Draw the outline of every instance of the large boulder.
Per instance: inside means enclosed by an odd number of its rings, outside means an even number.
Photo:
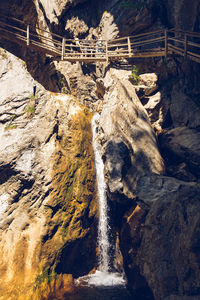
[[[191,183],[187,183],[168,177],[155,175],[141,177],[138,181],[137,186],[138,206],[137,211],[130,211],[122,228],[121,237],[121,243],[125,260],[126,272],[128,274],[133,289],[138,290],[149,287],[153,292],[155,299],[189,299],[193,300],[198,299],[199,295],[200,282],[199,271],[199,247],[200,243],[199,232],[200,225],[199,208],[199,196],[200,188],[199,184]]]
[[[110,69],[104,80],[104,84],[106,89],[100,121],[100,138],[103,149],[102,153],[105,164],[105,173],[111,197],[115,198],[119,201],[125,198],[135,198],[135,186],[138,178],[143,175],[152,172],[159,174],[163,172],[164,168],[163,162],[158,149],[155,135],[150,124],[147,114],[136,94],[134,86],[130,83],[129,78],[130,72],[121,70]]]

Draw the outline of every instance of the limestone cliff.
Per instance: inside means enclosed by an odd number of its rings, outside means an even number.
[[[31,77],[22,61],[1,49],[1,126],[1,158],[0,162],[1,178],[1,192],[0,201],[1,205],[0,226],[1,240],[0,244],[1,252],[0,266],[1,278],[0,299],[27,299],[34,291],[34,297],[53,294],[57,284],[64,287],[58,293],[65,293],[69,287],[64,283],[69,281],[69,277],[60,277],[64,274],[71,274],[75,277],[87,273],[95,266],[96,231],[95,212],[96,214],[93,154],[91,142],[92,136],[90,123],[91,115],[87,108],[80,105],[74,97],[62,94],[55,94],[47,91]],[[32,94],[34,84],[36,88],[36,95]],[[48,287],[53,279],[54,284]]]
[[[73,290],[73,278],[89,273],[96,265],[96,228],[97,210],[95,180],[90,123],[92,112],[97,111],[101,114],[99,126],[99,140],[101,144],[114,228],[119,234],[119,244],[123,257],[129,287],[144,299],[169,300],[196,300],[200,298],[199,247],[200,243],[199,236],[200,220],[198,211],[200,163],[199,152],[200,89],[199,83],[200,65],[177,57],[124,61],[109,65],[84,65],[50,61],[49,57],[0,39],[0,134],[1,138],[0,171],[0,247],[1,251],[0,266],[0,299],[62,299]],[[69,38],[103,38],[108,39],[167,27],[200,32],[199,14],[200,8],[199,1],[162,1],[156,0],[123,1],[57,0],[13,1],[1,0],[0,7],[2,13],[20,18],[24,21]],[[131,74],[134,64],[141,75],[134,81]]]

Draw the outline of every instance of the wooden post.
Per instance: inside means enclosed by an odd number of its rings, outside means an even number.
[[[167,59],[168,51],[168,32],[166,28],[165,30],[165,56]]]
[[[30,27],[31,26],[27,25],[27,46],[31,45],[30,44]]]
[[[106,61],[108,64],[108,44],[107,39],[105,43],[106,51]]]
[[[187,56],[187,46],[188,42],[187,35],[185,32],[184,37],[184,57],[186,60]]]
[[[131,57],[131,48],[130,37],[127,37],[128,45],[128,49],[129,57]]]
[[[61,59],[64,60],[65,52],[65,38],[63,38],[62,41],[62,55]]]

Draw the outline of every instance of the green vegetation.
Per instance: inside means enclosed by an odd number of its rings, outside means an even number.
[[[30,105],[29,104],[26,108],[26,113],[27,111],[28,115],[33,116],[35,112],[35,107]]]
[[[32,93],[29,97],[30,100],[25,109],[25,111],[28,117],[33,117],[35,113],[35,106],[36,96],[33,94]]]
[[[35,282],[35,287],[33,288],[37,288],[40,287],[42,283],[46,281],[48,283],[49,283],[54,279],[56,278],[57,274],[54,270],[51,273],[50,270],[47,266],[47,268],[45,268],[42,274],[38,275],[37,276]]]
[[[52,206],[58,205],[62,208],[59,213],[59,219],[64,221],[63,222],[62,226],[59,226],[58,234],[63,237],[63,240],[75,240],[85,235],[87,231],[80,226],[80,216],[84,215],[84,211],[88,206],[94,194],[94,175],[93,152],[91,141],[92,140],[91,123],[91,114],[86,108],[85,111],[77,113],[72,119],[69,128],[68,135],[63,135],[62,139],[57,146],[58,150],[56,157],[56,163],[52,174],[54,179],[53,181],[54,191],[52,191]]]
[[[3,59],[7,59],[8,58],[7,53],[7,51],[5,50],[1,51],[0,50],[0,55],[1,55]]]
[[[62,75],[63,76],[59,76],[58,85],[60,92],[65,93],[67,93],[68,92],[66,80],[64,76]]]
[[[15,124],[10,124],[6,126],[5,129],[6,130],[10,130],[18,128],[17,127],[17,125]]]
[[[29,96],[30,100],[35,100],[36,98],[37,97],[33,94],[32,94]]]
[[[137,85],[138,83],[139,74],[139,70],[136,65],[133,65],[132,72],[130,76],[129,77],[130,81],[135,84]]]
[[[54,81],[58,88],[61,93],[68,93],[68,89],[67,85],[68,87],[67,82],[65,76],[60,73],[60,72],[57,71],[51,75],[51,79]]]
[[[17,116],[13,114],[14,115],[11,115],[10,121],[8,125],[5,127],[5,130],[10,130],[18,128],[16,127],[18,126],[14,123],[13,122],[16,118]]]

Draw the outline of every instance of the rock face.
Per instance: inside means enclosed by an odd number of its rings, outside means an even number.
[[[164,171],[164,165],[158,150],[155,136],[150,124],[148,117],[136,94],[133,86],[130,82],[128,76],[129,72],[110,69],[105,78],[104,83],[106,90],[100,124],[102,134],[100,136],[101,141],[103,148],[103,156],[105,164],[105,175],[108,180],[108,185],[111,196],[112,197],[116,196],[118,201],[122,201],[120,195],[126,196],[128,198],[135,198],[135,186],[138,178],[143,175],[152,172],[159,174]]]
[[[163,134],[161,139],[162,147],[163,147],[172,153],[181,160],[189,164],[194,170],[198,174],[199,174],[199,170],[200,156],[199,157],[200,149],[200,132],[197,130],[186,127],[177,127],[175,128],[170,130],[165,134]]]
[[[0,127],[1,143],[0,170],[1,174],[0,201],[1,205],[0,216],[0,247],[1,251],[0,266],[1,280],[0,299],[17,299],[22,293],[25,300],[33,293],[41,298],[43,294],[46,299],[51,295],[66,293],[72,288],[73,280],[66,274],[72,274],[74,278],[88,272],[95,266],[96,229],[95,214],[96,210],[95,199],[93,153],[91,142],[92,135],[90,123],[91,115],[87,109],[76,102],[74,97],[61,94],[55,94],[48,92],[29,75],[23,63],[12,55],[1,50],[2,55],[0,60],[1,78],[0,85],[1,93],[0,100],[1,116]],[[33,94],[33,86],[36,86],[36,95]],[[60,289],[59,285],[65,287]]]
[[[174,294],[193,296],[199,294],[199,241],[199,222],[200,222],[198,210],[199,202],[199,186],[194,183],[187,183],[175,180],[176,179],[165,177],[154,176],[152,177],[144,177],[138,183],[138,194],[139,200],[143,202],[150,207],[144,226],[141,230],[143,231],[143,235],[140,247],[140,253],[138,256],[137,249],[131,256],[133,266],[137,271],[137,263],[152,290],[156,299],[164,299]]]
[[[181,1],[175,0],[176,1],[169,0],[168,3],[167,8],[169,23],[170,21],[171,25],[179,29],[186,30],[190,31],[197,30],[198,26],[197,21],[197,17],[199,9],[199,2],[197,1],[193,1],[192,5],[190,5],[190,2],[186,0],[179,2]],[[191,20],[189,23],[189,19]]]
[[[194,63],[175,58],[123,62],[110,65],[86,65],[52,62],[50,58],[0,39],[1,50],[0,55],[0,215],[0,299],[62,299],[74,290],[73,278],[89,273],[96,265],[96,195],[90,125],[91,111],[98,111],[101,115],[99,126],[108,195],[116,209],[113,216],[119,235],[119,245],[123,255],[125,269],[129,286],[139,295],[158,300],[196,300],[200,298],[199,275],[199,233],[200,223],[198,210],[199,206],[199,132],[200,66]],[[118,1],[58,0],[12,1],[2,0],[0,4],[1,12],[17,17],[33,25],[69,38],[109,39],[165,27],[199,31],[199,1],[165,1],[152,0],[146,1]],[[135,63],[142,73],[135,82],[130,80],[132,67]],[[72,94],[67,95],[51,93],[58,91]],[[14,53],[18,58],[8,53],[4,49]]]

